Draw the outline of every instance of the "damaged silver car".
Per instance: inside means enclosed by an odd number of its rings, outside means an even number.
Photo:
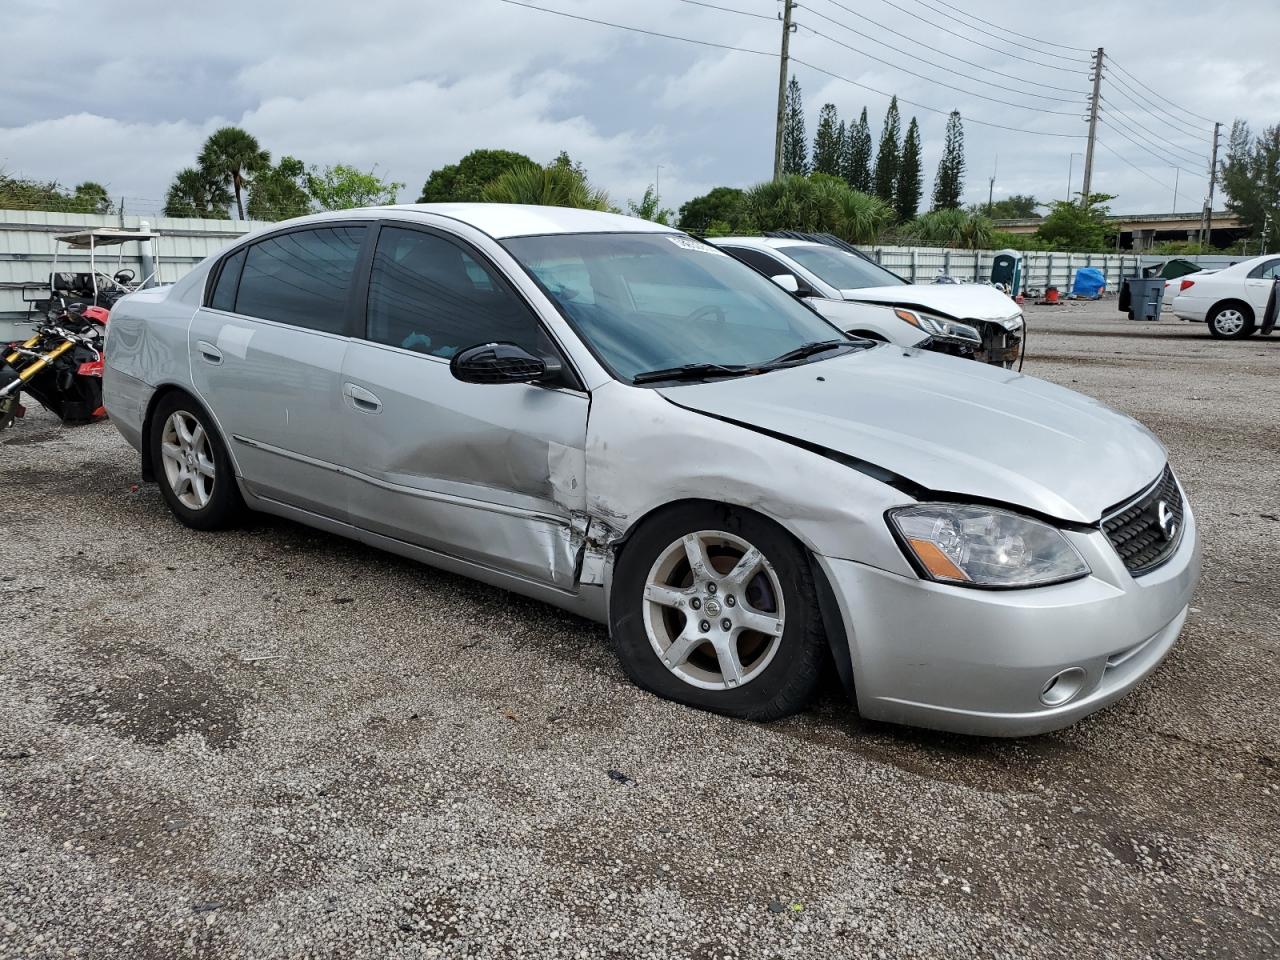
[[[1179,635],[1200,570],[1195,519],[1159,441],[1135,421],[1073,392],[997,367],[849,336],[762,275],[712,246],[653,222],[574,209],[462,204],[389,207],[324,214],[280,224],[239,241],[171,287],[132,294],[114,308],[106,346],[105,406],[179,520],[199,530],[229,525],[247,508],[280,515],[607,622],[624,670],[641,686],[678,702],[747,719],[773,719],[806,706],[825,671],[835,671],[865,717],[972,733],[1017,736],[1064,726],[1118,699],[1157,667]]]

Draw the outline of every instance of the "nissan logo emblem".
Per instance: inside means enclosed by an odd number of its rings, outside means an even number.
[[[1157,523],[1165,540],[1172,541],[1178,533],[1178,522],[1166,501],[1162,500],[1157,503],[1156,515]]]

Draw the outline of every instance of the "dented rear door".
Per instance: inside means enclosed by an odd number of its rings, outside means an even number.
[[[585,491],[583,482],[588,399],[584,392],[524,384],[486,385],[461,383],[451,375],[448,358],[466,346],[500,339],[547,351],[534,313],[480,254],[445,233],[413,227],[383,225],[369,279],[367,336],[350,342],[341,372],[346,406],[342,417],[351,479],[348,508],[351,522],[371,532],[557,587],[572,587],[579,551]]]

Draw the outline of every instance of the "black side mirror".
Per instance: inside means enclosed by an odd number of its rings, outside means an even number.
[[[463,382],[482,384],[498,384],[527,383],[543,379],[548,373],[548,364],[516,344],[504,342],[478,344],[459,351],[450,359],[450,368],[454,377]]]

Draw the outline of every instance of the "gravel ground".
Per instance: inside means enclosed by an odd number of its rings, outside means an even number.
[[[1082,390],[1143,420],[1163,438],[1197,509],[1206,546],[1206,574],[1184,636],[1164,666],[1124,702],[1058,734],[1011,742],[943,736],[861,721],[833,691],[808,714],[765,726],[736,722],[667,704],[630,686],[613,660],[602,629],[555,610],[282,521],[263,519],[236,533],[194,535],[172,520],[154,486],[136,488],[137,458],[108,424],[66,430],[39,410],[0,439],[0,776],[0,957],[955,957],[1273,957],[1280,953],[1280,591],[1274,574],[1280,525],[1280,341],[1213,342],[1200,325],[1127,323],[1106,303],[1028,309],[1033,333],[1025,371]]]

